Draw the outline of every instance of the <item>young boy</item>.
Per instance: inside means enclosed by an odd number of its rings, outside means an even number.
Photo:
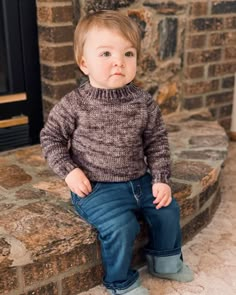
[[[80,216],[97,229],[100,241],[104,268],[104,284],[110,294],[147,295],[149,291],[140,285],[138,272],[131,268],[132,249],[139,230],[139,224],[136,218],[136,212],[141,212],[149,226],[149,242],[145,249],[149,272],[156,277],[186,282],[194,279],[191,270],[183,263],[181,251],[181,234],[179,222],[179,207],[171,195],[171,190],[168,184],[170,176],[170,158],[167,134],[159,108],[149,94],[131,83],[136,73],[136,65],[140,50],[140,36],[138,28],[130,18],[116,11],[99,11],[83,18],[77,26],[75,33],[75,56],[78,65],[89,81],[65,96],[51,111],[47,122],[41,133],[41,142],[44,154],[53,170],[64,179],[71,191],[73,205]]]

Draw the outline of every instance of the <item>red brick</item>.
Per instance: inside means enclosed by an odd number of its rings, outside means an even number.
[[[47,27],[39,25],[38,27],[39,39],[40,42],[44,41],[57,43],[68,42],[72,42],[73,40],[73,36],[74,28],[72,25],[52,27]]]
[[[233,96],[233,92],[231,91],[229,92],[224,92],[208,95],[206,98],[206,105],[209,106],[214,106],[219,104],[232,102]]]
[[[192,49],[199,48],[204,48],[206,43],[206,35],[193,35],[189,37],[188,42],[188,48],[194,48]]]
[[[204,76],[204,66],[194,66],[192,67],[186,67],[185,72],[185,78],[188,79],[194,79],[203,78]]]
[[[52,3],[63,2],[70,3],[71,5],[71,1],[65,0],[37,0],[37,2],[45,2]]]
[[[203,97],[201,96],[196,96],[198,97],[186,98],[183,100],[183,108],[189,110],[191,110],[203,107]]]
[[[225,59],[236,59],[236,47],[231,47],[229,48],[225,48]]]
[[[212,11],[211,9],[212,14],[223,14],[232,13],[236,13],[236,2],[234,0],[228,1],[223,1],[217,0],[219,1],[213,1],[212,4]]]
[[[43,94],[48,97],[59,100],[60,99],[66,94],[76,88],[76,83],[70,82],[61,84],[50,84],[49,80],[48,82],[42,81],[42,86]]]
[[[219,61],[221,58],[221,49],[216,49],[212,50],[205,50],[199,51],[189,52],[187,56],[187,61],[188,65],[190,65],[202,63],[206,63],[215,61]]]
[[[73,18],[73,16],[72,5],[68,6],[64,5],[66,6],[50,7],[41,7],[43,6],[38,7],[38,22],[41,23],[54,23],[71,22]]]
[[[224,26],[223,18],[222,18],[216,17],[218,18],[197,18],[190,21],[190,31],[195,32],[209,31],[222,30]]]
[[[49,80],[57,82],[57,81],[61,81],[70,80],[75,78],[75,64],[71,64],[58,66],[51,66],[43,64],[41,65],[41,69],[43,77]]]
[[[223,78],[222,81],[222,88],[233,88],[234,86],[234,80],[235,80],[234,76],[230,76],[230,77]]]
[[[227,63],[211,65],[209,66],[208,75],[209,77],[213,77],[225,75],[230,75],[228,74],[235,73],[236,71],[236,62],[230,62],[232,63]]]
[[[58,46],[50,46],[50,44],[46,45],[41,45],[40,47],[40,51],[41,61],[61,62],[74,61],[73,45],[69,45],[65,46],[66,45]]]
[[[198,2],[193,2],[191,6],[190,14],[194,16],[200,16],[207,15],[208,9],[208,3],[206,1],[202,2],[196,1]]]
[[[225,25],[226,29],[236,29],[236,16],[232,16],[234,17],[227,17],[225,20]]]
[[[226,32],[224,33],[214,33],[210,35],[209,41],[209,45],[212,46],[218,46],[231,45],[235,45],[236,43],[236,32]]]
[[[218,90],[219,85],[219,81],[217,80],[214,80],[210,81],[204,81],[188,83],[184,83],[184,94],[188,96],[196,95],[201,94]]]

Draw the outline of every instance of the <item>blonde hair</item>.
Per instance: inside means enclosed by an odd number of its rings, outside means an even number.
[[[139,56],[141,43],[141,38],[139,29],[136,23],[132,19],[125,15],[117,11],[107,10],[101,10],[88,15],[82,18],[78,23],[75,30],[74,37],[74,53],[76,61],[79,66],[83,55],[83,50],[87,34],[91,28],[95,27],[106,28],[117,31],[126,39],[131,42],[132,46],[137,50],[137,56]]]

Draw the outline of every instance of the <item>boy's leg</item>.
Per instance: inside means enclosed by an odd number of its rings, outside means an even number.
[[[180,211],[177,203],[174,198],[168,207],[163,207],[160,209],[156,209],[153,203],[154,198],[152,194],[151,175],[145,175],[142,180],[142,194],[140,198],[140,203],[144,217],[149,225],[149,242],[145,250],[146,254],[149,272],[154,275],[163,278],[186,282],[193,280],[193,273],[183,262],[181,250],[181,239],[180,216]]]
[[[137,210],[137,204],[134,197],[130,193],[130,188],[128,184],[124,182],[122,183],[98,183],[91,194],[84,198],[80,198],[76,195],[72,193],[72,201],[79,215],[98,230],[101,243],[102,259],[105,272],[104,280],[104,284],[110,291],[111,294],[129,294],[134,288],[138,288],[140,284],[138,272],[130,268],[134,241],[139,231],[139,224],[137,221],[134,211]],[[149,293],[140,293],[140,294],[145,295]]]

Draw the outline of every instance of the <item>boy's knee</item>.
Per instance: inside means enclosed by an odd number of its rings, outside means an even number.
[[[123,216],[121,215],[108,222],[107,227],[105,232],[102,233],[106,234],[111,235],[111,236],[127,240],[134,239],[139,232],[140,230],[140,226],[135,216],[131,215],[127,216]]]
[[[168,220],[172,222],[178,222],[180,218],[180,208],[178,204],[175,199],[172,199],[172,201],[169,206],[165,207],[164,206],[162,211],[160,208],[159,215],[159,217],[165,219],[163,220]]]

